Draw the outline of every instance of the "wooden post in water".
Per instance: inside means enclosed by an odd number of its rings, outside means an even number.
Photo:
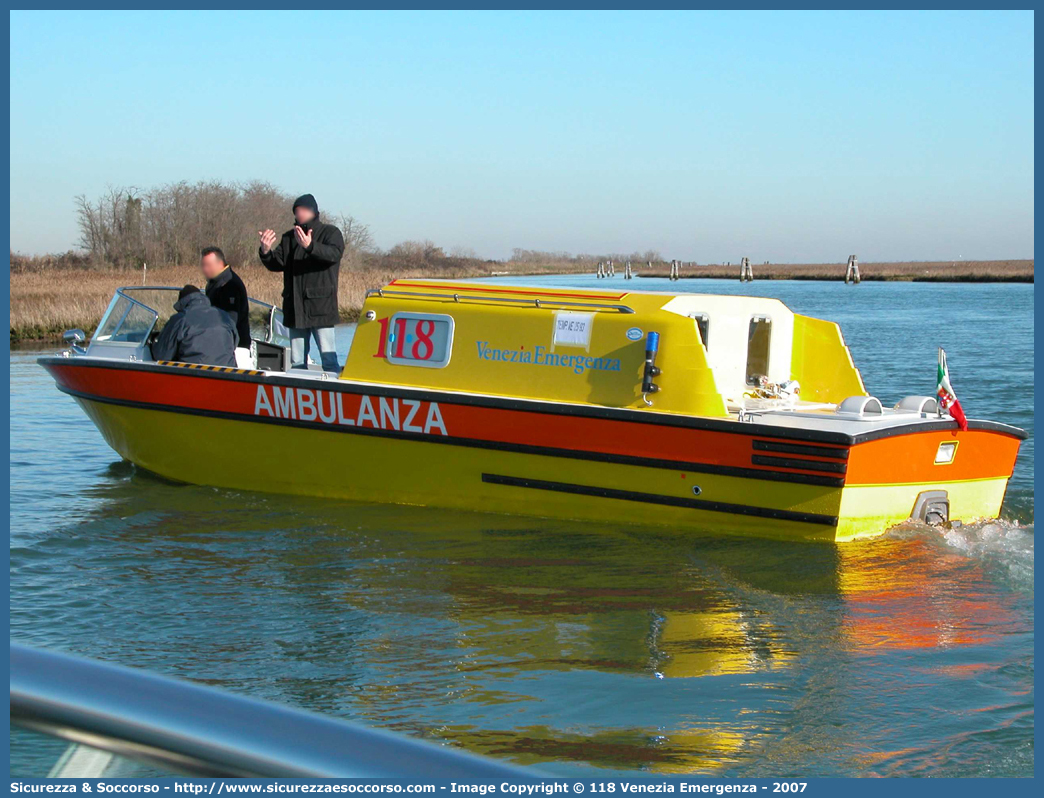
[[[625,268],[624,279],[628,280],[632,279],[632,268],[631,263],[628,259],[625,264]]]
[[[610,259],[608,262],[608,277],[615,277],[615,266],[614,261]]]
[[[741,282],[752,282],[754,278],[752,268],[748,257],[743,257],[741,260],[741,271],[740,278]]]
[[[142,286],[146,285],[147,279],[146,281],[147,275],[147,262],[143,262],[143,271]]]
[[[857,259],[855,255],[851,255],[848,260],[846,271],[845,280],[845,284],[860,284],[860,277]]]

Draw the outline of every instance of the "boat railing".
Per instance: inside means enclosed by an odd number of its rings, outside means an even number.
[[[12,643],[10,647],[10,724],[169,771],[198,776],[218,777],[349,778],[390,778],[482,780],[539,778],[538,774],[458,750],[389,732],[138,670]]]
[[[532,299],[511,298],[488,295],[470,295],[464,296],[450,291],[437,293],[394,290],[380,288],[366,291],[366,298],[373,296],[383,297],[394,296],[405,299],[436,299],[451,300],[458,303],[465,302],[494,302],[516,304],[526,307],[545,308],[550,306],[559,307],[574,307],[602,311],[613,311],[626,314],[636,313],[632,308],[623,304],[584,302],[557,299],[552,297],[543,297]]]

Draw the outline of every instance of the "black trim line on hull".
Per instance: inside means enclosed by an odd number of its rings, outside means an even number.
[[[615,489],[556,482],[483,473],[481,478],[484,483],[596,497],[663,505],[750,516],[837,527],[838,517],[819,514],[735,504]]]
[[[957,421],[942,421],[885,428],[855,435],[824,430],[801,429],[725,419],[703,418],[640,410],[579,405],[541,400],[467,394],[340,380],[320,380],[279,376],[266,376],[261,379],[245,375],[181,369],[144,362],[130,362],[79,357],[44,356],[36,360],[42,366],[108,368],[154,372],[198,379],[219,379],[260,384],[315,388],[318,381],[324,390],[333,390],[356,394],[365,393],[376,396],[396,396],[461,405],[500,408],[537,413],[608,419],[773,438],[846,445],[911,433],[957,429]],[[969,420],[969,428],[993,431],[1025,440],[1029,437],[1025,431],[1005,424],[982,420]]]
[[[753,450],[791,454],[847,460],[849,456],[849,450],[845,448],[836,448],[808,445],[797,443],[781,443],[774,441],[753,440]]]
[[[263,416],[245,415],[229,412],[154,404],[95,396],[59,386],[59,390],[77,399],[134,408],[238,421],[371,436],[518,453],[700,473],[749,479],[812,485],[838,488],[844,486],[844,478],[723,466],[579,450],[563,449],[511,443],[353,426],[346,426]]]
[[[776,457],[754,454],[751,459],[754,465],[758,465],[781,468],[801,469],[841,474],[845,474],[847,470],[847,464],[839,462],[829,462],[790,458]]]

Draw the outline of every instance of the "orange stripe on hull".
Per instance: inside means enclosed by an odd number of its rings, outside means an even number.
[[[448,436],[483,441],[710,466],[741,469],[753,473],[802,475],[818,478],[841,478],[842,473],[776,464],[758,465],[753,462],[753,455],[768,455],[771,460],[776,453],[753,450],[753,439],[765,440],[767,436],[680,427],[637,422],[452,403],[452,397],[437,399]],[[123,369],[118,371],[100,367],[83,368],[72,365],[51,368],[60,385],[80,394],[129,402],[255,416],[258,405],[258,385],[269,391],[288,389],[263,380],[206,379],[202,374],[183,372],[179,374]],[[353,385],[353,392],[341,391],[344,412],[354,417],[365,388]],[[336,391],[337,384],[309,381],[294,385],[294,389],[322,392]],[[824,459],[778,455],[791,460],[820,461]]]
[[[1016,437],[987,430],[971,430],[966,432],[932,431],[901,434],[857,444],[851,447],[776,441],[764,433],[691,428],[670,425],[454,403],[451,395],[437,400],[448,437],[519,446],[564,450],[591,456],[614,456],[662,461],[668,465],[741,469],[749,474],[790,475],[853,485],[919,484],[1010,477],[1021,442]],[[64,365],[51,368],[59,384],[77,393],[135,403],[177,407],[253,417],[258,416],[259,386],[270,392],[293,390],[316,392],[319,408],[332,406],[332,394],[339,393],[338,405],[347,416],[355,418],[364,394],[375,402],[383,387],[370,394],[365,386],[349,386],[319,381],[302,381],[291,387],[274,385],[265,379],[221,379],[190,371],[172,373]],[[934,464],[940,442],[958,442],[953,464]],[[822,456],[824,450],[836,450],[837,456]]]
[[[1019,439],[1002,433],[986,430],[970,430],[961,432],[933,431],[907,434],[864,442],[852,447],[850,452],[846,485],[923,484],[940,481],[954,481],[1008,477],[1012,474],[1020,444]],[[934,462],[940,443],[955,441],[958,445],[952,463],[938,465]]]

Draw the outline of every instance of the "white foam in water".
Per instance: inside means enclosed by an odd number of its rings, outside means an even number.
[[[957,528],[944,530],[943,537],[948,545],[971,555],[996,560],[1006,565],[1012,570],[1013,576],[1032,578],[1034,559],[1034,533],[1033,526],[1023,527],[1017,521],[1011,522],[997,520],[975,524],[963,525]]]
[[[1032,586],[1034,558],[1034,524],[1022,525],[1017,521],[992,520],[960,525],[950,528],[934,527],[923,524],[908,523],[893,529],[890,534],[900,538],[919,537],[938,542],[971,558],[975,558],[1006,567],[1014,580]]]

